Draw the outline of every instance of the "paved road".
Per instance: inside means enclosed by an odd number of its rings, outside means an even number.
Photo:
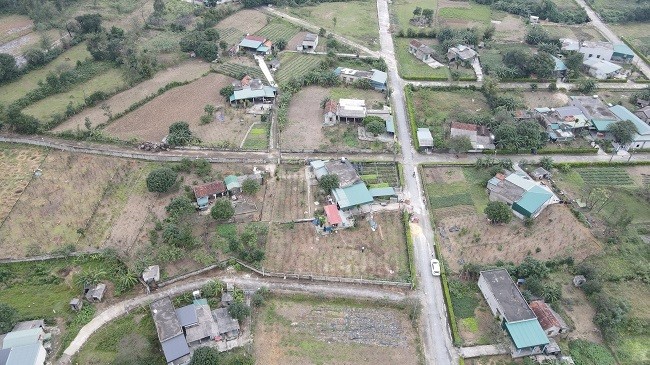
[[[596,29],[611,43],[622,43],[621,39],[613,32],[607,26],[587,3],[583,0],[575,0],[578,4],[580,6],[584,8]],[[636,54],[634,62],[644,75],[648,78],[650,78],[650,67]]]
[[[304,293],[336,297],[358,298],[372,300],[379,300],[399,302],[409,298],[409,296],[394,288],[390,290],[376,287],[368,287],[344,285],[333,283],[326,284],[264,278],[260,278],[250,275],[237,276],[202,278],[170,286],[147,295],[141,295],[131,299],[120,302],[106,309],[97,315],[81,329],[69,346],[64,350],[63,355],[58,361],[58,365],[69,365],[72,357],[76,354],[90,337],[94,333],[107,323],[143,306],[146,306],[153,301],[168,296],[173,296],[199,289],[209,280],[218,279],[227,283],[231,283],[245,290],[256,290],[262,287],[266,287],[275,292],[292,294],[297,293]]]
[[[393,40],[389,31],[390,27],[390,17],[387,0],[377,0],[378,16],[380,32],[381,55],[387,63],[391,90],[393,114],[397,124],[399,138],[402,150],[402,161],[404,165],[405,181],[404,191],[410,197],[415,215],[419,218],[420,226],[413,224],[412,230],[414,235],[414,257],[418,274],[419,286],[418,290],[423,306],[422,318],[424,323],[423,338],[425,357],[427,364],[445,365],[457,363],[457,355],[452,344],[450,332],[446,318],[446,312],[440,279],[431,275],[429,262],[432,254],[433,232],[430,222],[429,214],[423,202],[423,194],[419,181],[411,143],[407,143],[410,137],[403,92],[404,82],[398,74],[397,63],[395,58]]]

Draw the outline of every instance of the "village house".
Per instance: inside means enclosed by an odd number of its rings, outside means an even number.
[[[550,141],[555,142],[566,142],[574,140],[574,134],[571,127],[567,124],[563,123],[552,123],[547,126],[547,134]]]
[[[494,136],[486,126],[481,126],[474,124],[456,122],[452,122],[450,134],[451,137],[468,137],[472,145],[473,150],[495,149],[494,140]]]
[[[102,283],[100,283],[93,285],[84,285],[84,294],[86,299],[90,302],[101,302],[105,293],[106,288],[106,284]]]
[[[477,52],[467,46],[463,45],[457,45],[459,46],[449,48],[447,54],[447,58],[449,62],[457,62],[465,66],[470,66],[471,64],[478,56]]]
[[[487,188],[490,201],[501,201],[511,206],[514,215],[521,219],[528,218],[536,218],[548,205],[552,204],[559,203],[559,198],[547,187],[532,180],[523,173],[519,174],[517,173],[507,172],[507,175],[499,173],[488,181]]]
[[[576,51],[583,54],[583,59],[586,60],[592,58],[608,61],[631,63],[634,57],[634,52],[626,45],[622,43],[618,44],[613,44],[608,42],[594,41],[580,41],[573,39],[565,38],[560,40],[562,44],[561,50],[566,51]]]
[[[416,135],[417,133],[418,144],[421,150],[422,149],[429,149],[433,148],[433,137],[429,128],[419,128],[418,127]]]
[[[534,109],[536,117],[541,118],[548,131],[552,124],[560,125],[565,130],[570,129],[574,135],[586,129],[590,126],[590,122],[581,109],[575,106],[570,105],[568,106],[553,108],[536,108]]]
[[[650,126],[644,122],[622,105],[614,105],[608,109],[620,120],[627,120],[633,123],[637,131],[634,133],[632,142],[628,146],[624,146],[624,148],[641,149],[650,148]]]
[[[589,58],[583,61],[583,65],[586,71],[593,77],[600,80],[603,80],[615,77],[619,75],[622,69],[623,68],[611,62],[599,59]]]
[[[237,176],[231,175],[227,175],[224,180],[226,187],[228,191],[231,195],[236,194],[240,194],[242,191],[242,187]]]
[[[331,191],[333,199],[332,203],[336,203],[337,210],[350,214],[354,214],[362,211],[364,206],[374,202],[373,198],[365,184],[361,179],[357,171],[351,163],[344,157],[339,160],[332,160],[328,161],[316,160],[310,162],[311,167],[317,180],[320,180],[323,176],[331,174],[337,176],[339,180],[339,187]],[[339,212],[339,213],[345,221],[345,215]]]
[[[641,120],[647,124],[650,124],[650,106],[645,106],[635,111],[634,114]]]
[[[494,316],[498,318],[513,344],[511,355],[515,357],[520,357],[544,353],[549,341],[535,314],[531,309],[515,283],[505,269],[495,269],[480,272],[478,285]]]
[[[44,320],[34,320],[16,323],[12,331],[6,334],[0,335],[0,365],[44,365],[47,355],[47,350],[51,345],[50,343],[51,335],[44,331]]]
[[[303,39],[302,43],[297,47],[299,52],[300,51],[315,51],[319,41],[319,37],[317,34],[311,33],[307,33]]]
[[[168,365],[183,365],[189,363],[190,359],[190,351],[184,336],[182,327],[170,298],[165,297],[150,304],[153,319],[162,350]]]
[[[564,62],[560,59],[559,58],[552,55],[551,56],[555,63],[553,74],[554,77],[559,78],[565,77],[568,69]]]
[[[426,62],[432,59],[435,52],[433,49],[428,46],[417,40],[411,40],[409,44],[409,49],[407,50],[419,60]]]
[[[209,183],[196,186],[193,187],[193,191],[195,196],[196,202],[200,210],[201,209],[205,209],[209,205],[210,201],[225,195],[227,191],[226,185],[221,181],[214,181]]]
[[[232,340],[238,338],[240,334],[240,327],[239,323],[236,319],[232,318],[228,312],[228,308],[220,308],[212,311],[212,315],[215,320],[217,325],[217,329],[220,339],[225,340]]]
[[[324,126],[332,126],[337,124],[338,120],[337,118],[338,104],[335,100],[330,99],[325,102],[324,107],[324,120],[323,122]]]
[[[246,35],[240,42],[237,46],[236,52],[249,52],[263,55],[267,55],[271,53],[272,47],[272,42],[264,37],[252,35]]]
[[[387,88],[387,73],[379,70],[373,69],[370,71],[364,71],[347,68],[338,67],[334,71],[335,75],[339,77],[342,82],[349,84],[362,79],[366,79],[370,81],[371,86],[378,91],[385,91]]]
[[[0,349],[0,365],[41,365],[45,364],[47,353],[46,349],[39,343],[32,343],[30,344],[23,345]]]
[[[543,329],[548,337],[554,337],[560,334],[566,333],[569,329],[565,322],[558,313],[555,312],[548,304],[541,300],[535,300],[530,303],[530,308],[534,313]]]
[[[234,89],[233,93],[229,98],[230,104],[235,105],[251,103],[255,104],[260,103],[273,103],[277,93],[277,88],[265,85],[260,79],[254,79],[247,75],[241,80],[232,82]]]
[[[353,99],[340,99],[337,105],[337,109],[336,113],[338,121],[344,120],[346,122],[356,122],[360,121],[367,116],[367,110],[365,100]]]

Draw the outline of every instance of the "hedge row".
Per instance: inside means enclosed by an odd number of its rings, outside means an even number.
[[[634,161],[618,162],[596,161],[588,161],[586,162],[558,162],[554,163],[554,167],[558,168],[563,165],[567,165],[573,168],[588,167],[604,167],[629,166],[646,165],[650,165],[650,161]]]
[[[440,276],[443,289],[443,293],[447,310],[449,324],[451,329],[452,338],[454,346],[461,346],[462,342],[457,325],[450,293],[448,284],[447,280],[446,271],[443,264],[441,266],[441,276]],[[434,243],[434,248],[436,256],[438,259],[442,258],[439,247],[440,246]]]
[[[402,215],[402,221],[404,228],[405,232],[407,253],[409,269],[409,273],[411,280],[412,287],[414,290],[417,286],[417,274],[415,266],[414,255],[414,251],[413,253],[414,246],[410,228],[410,215],[408,212],[404,211]]]
[[[596,154],[598,151],[598,149],[589,147],[584,147],[582,148],[577,148],[555,149],[543,149],[537,150],[537,154],[542,155],[550,155],[554,154],[563,155],[586,154]],[[496,155],[506,155],[529,154],[525,151],[519,151],[504,149],[500,149],[496,150]],[[490,155],[494,154],[495,150],[483,150],[481,154]]]
[[[414,108],[412,98],[412,89],[407,85],[404,90],[407,108],[407,113],[409,121],[411,132],[411,136],[416,150],[420,148],[419,143],[417,136],[417,127]]]
[[[620,37],[623,42],[636,53],[636,55],[640,57],[646,64],[650,65],[650,59],[647,58],[645,54],[641,52],[632,44],[624,37]]]
[[[436,76],[415,76],[405,77],[401,72],[399,76],[406,80],[415,81],[448,81],[448,77]]]

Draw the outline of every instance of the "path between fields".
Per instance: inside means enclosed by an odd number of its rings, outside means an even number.
[[[275,292],[285,294],[300,293],[357,299],[380,300],[399,302],[410,297],[404,293],[395,290],[391,291],[374,287],[354,286],[348,285],[300,282],[285,280],[277,280],[265,278],[260,278],[247,274],[242,276],[216,277],[197,279],[158,290],[148,295],[144,294],[109,307],[97,315],[81,329],[69,346],[65,349],[62,356],[58,361],[57,365],[67,365],[71,363],[72,356],[76,354],[86,342],[92,334],[108,323],[128,313],[133,310],[149,304],[153,301],[168,296],[173,296],[199,289],[210,280],[217,279],[234,284],[245,290],[256,290],[264,286]]]
[[[267,7],[263,7],[262,10],[268,12],[272,14],[280,17],[290,22],[314,31],[318,33],[321,28],[301,19],[294,17],[283,12],[279,11],[274,8]],[[328,34],[332,34],[334,38],[343,43],[360,50],[376,58],[380,58],[380,53],[376,51],[373,51],[368,48],[335,33],[328,31]]]
[[[267,65],[264,60],[264,58],[258,55],[254,55],[254,57],[257,61],[259,66],[270,85],[270,86],[277,87],[277,84],[276,84],[272,75]]]

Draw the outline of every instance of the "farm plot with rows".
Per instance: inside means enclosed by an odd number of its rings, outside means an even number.
[[[295,53],[285,53],[281,57],[281,64],[280,68],[276,74],[276,81],[279,83],[283,83],[292,79],[300,79],[312,70],[318,67],[321,57],[315,55],[311,55]]]
[[[268,131],[269,124],[255,123],[248,134],[243,144],[243,148],[248,149],[265,150],[268,146],[268,138],[269,140]]]
[[[457,271],[466,263],[493,264],[499,260],[519,263],[528,255],[540,260],[570,256],[579,261],[602,250],[602,246],[585,226],[578,221],[566,206],[557,204],[550,205],[536,218],[532,227],[524,227],[523,222],[514,217],[510,223],[501,225],[489,224],[483,211],[489,199],[484,185],[491,175],[489,169],[442,167],[428,167],[423,169],[427,199],[432,210],[442,252],[451,271]]]
[[[2,173],[0,176],[0,208],[0,222],[2,222],[9,213],[11,208],[21,195],[33,177],[35,171],[41,164],[48,152],[44,149],[23,145],[12,145],[0,143],[0,170]]]
[[[249,75],[254,78],[265,80],[265,78],[260,68],[239,64],[226,62],[219,64],[214,68],[217,72],[231,77],[236,79],[240,79],[244,76],[241,75]]]
[[[274,19],[273,21],[268,24],[263,28],[256,32],[256,36],[257,35],[267,38],[273,42],[277,42],[279,40],[283,40],[288,42],[291,38],[301,30],[292,24],[278,19]]]
[[[367,219],[357,218],[355,227],[342,230],[335,234],[321,235],[311,222],[290,224],[271,224],[265,258],[262,264],[265,270],[279,272],[294,272],[298,273],[333,276],[404,281],[409,279],[406,245],[400,212],[381,212],[374,214],[374,219],[378,226],[377,230],[373,232]]]
[[[362,180],[372,188],[377,187],[399,187],[400,185],[399,177],[396,163],[369,162],[353,163]]]
[[[613,167],[600,167],[598,168],[585,168],[577,169],[578,172],[587,185],[598,186],[602,186],[607,185],[611,186],[624,185],[633,185],[634,183],[630,176],[623,168]]]
[[[249,9],[245,9],[235,13],[220,21],[215,27],[219,32],[222,40],[225,36],[230,38],[224,40],[230,43],[239,42],[244,35],[249,34],[257,34],[257,32],[267,24],[267,16],[260,11]]]
[[[412,365],[420,363],[418,352],[417,333],[409,320],[408,308],[375,305],[358,301],[325,300],[321,298],[285,298],[274,298],[256,312],[254,351],[257,363],[268,365],[324,364],[333,365],[353,364],[358,365],[372,365],[382,363]]]
[[[311,199],[308,193],[305,171],[306,167],[299,165],[281,165],[276,172],[279,179],[269,178],[267,184],[262,212],[262,221],[277,222],[287,222],[298,219],[313,217],[313,212]]]
[[[226,41],[229,45],[234,44],[240,42],[243,36],[243,35],[239,29],[233,28],[227,28],[223,29],[219,29],[220,40],[222,40]]]

